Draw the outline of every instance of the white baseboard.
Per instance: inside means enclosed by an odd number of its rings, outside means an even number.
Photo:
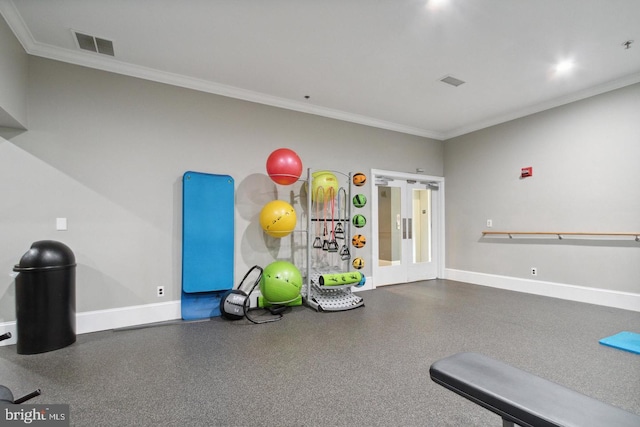
[[[76,333],[81,334],[147,324],[180,319],[181,317],[181,302],[178,300],[163,303],[151,304],[85,312],[76,313]],[[8,332],[12,333],[12,338],[0,342],[0,346],[15,344],[17,335],[16,328],[16,321],[0,323],[0,334]]]
[[[181,300],[176,300],[163,303],[151,304],[76,313],[76,334],[82,334],[107,330],[130,327],[166,321],[181,319]],[[16,321],[0,323],[0,335],[10,331],[12,338],[0,342],[0,346],[16,344],[17,333],[16,328]],[[353,292],[372,289],[372,282],[369,277],[365,285],[360,288],[352,287]],[[257,298],[259,294],[259,289],[251,294],[250,306],[253,308],[257,307]]]
[[[168,302],[134,306],[88,312],[77,313],[76,320],[76,332],[80,334],[127,327],[172,320],[181,319],[181,304],[180,300],[168,301]]]
[[[545,296],[574,301],[611,307],[640,312],[640,294],[565,284],[489,274],[452,269],[445,269],[445,279],[485,286]]]
[[[445,269],[445,279],[509,290],[611,307],[640,312],[640,294],[534,280],[451,269]],[[81,334],[142,325],[159,322],[181,319],[181,304],[178,300],[168,302],[76,313],[76,333]],[[0,323],[0,334],[8,332],[12,333],[12,338],[0,342],[0,346],[16,344],[16,321]],[[364,287],[351,289],[354,291],[361,291],[373,289],[372,279],[368,277]],[[252,307],[256,303],[252,300]]]

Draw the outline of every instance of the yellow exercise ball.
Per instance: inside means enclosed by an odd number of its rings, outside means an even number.
[[[273,237],[279,238],[287,236],[295,229],[297,220],[295,209],[287,202],[280,200],[275,200],[266,204],[263,208],[260,214],[260,224],[263,230],[269,235]]]
[[[339,188],[337,177],[332,173],[328,171],[318,171],[312,174],[312,201],[321,203],[329,201],[335,198],[337,195]]]

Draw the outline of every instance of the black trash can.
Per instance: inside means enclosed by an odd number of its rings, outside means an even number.
[[[71,249],[62,243],[50,240],[44,240],[33,243],[30,250],[24,254],[19,263],[13,270],[19,273],[15,278],[16,288],[17,348],[17,354],[33,354],[46,352],[66,347],[76,341],[76,328],[75,257]]]

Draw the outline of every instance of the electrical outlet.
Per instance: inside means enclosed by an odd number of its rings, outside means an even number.
[[[157,286],[157,297],[164,297],[165,295],[165,291],[164,286]]]
[[[531,270],[531,275],[533,276],[537,276],[537,269],[536,267],[532,267]]]
[[[493,226],[492,220],[491,219],[487,219],[486,224],[487,227],[490,228]]]

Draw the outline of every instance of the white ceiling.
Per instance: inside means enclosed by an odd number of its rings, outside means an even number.
[[[435,0],[17,0],[0,0],[0,11],[29,54],[300,111],[443,140],[640,81],[640,0],[452,0],[438,7]],[[114,41],[115,58],[81,50],[77,46],[72,29]],[[571,59],[576,65],[571,73],[561,76],[553,70],[558,60]],[[438,81],[449,74],[467,83],[455,88]],[[626,40],[636,40],[629,50],[622,46]]]

